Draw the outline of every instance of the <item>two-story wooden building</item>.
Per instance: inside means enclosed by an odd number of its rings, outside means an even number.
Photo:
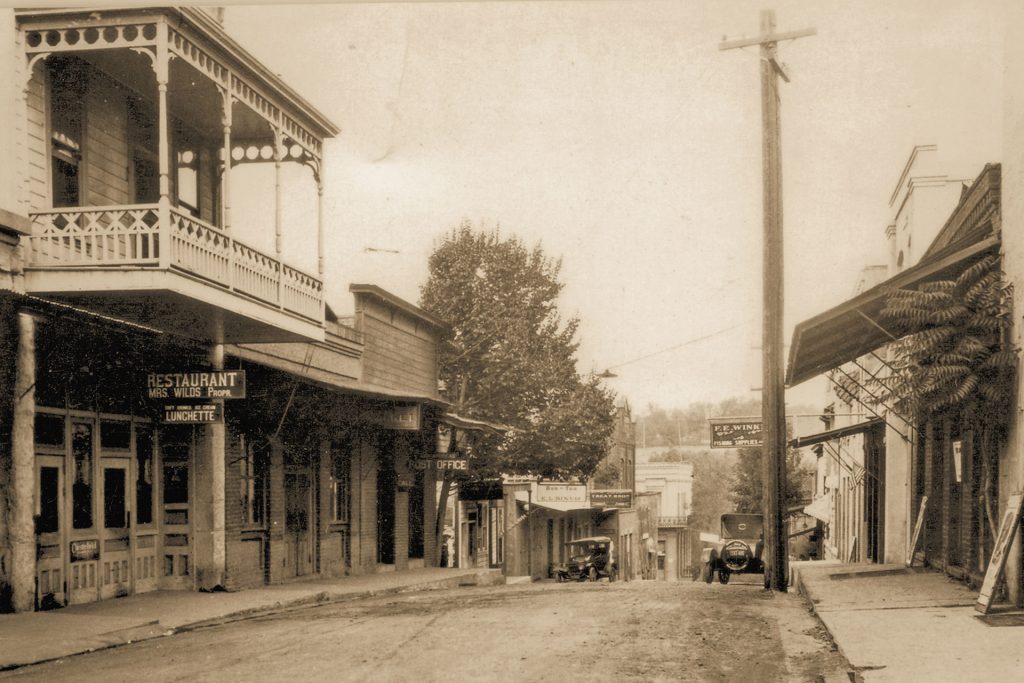
[[[339,133],[336,126],[230,38],[214,13],[194,8],[0,10],[0,70],[5,71],[0,99],[5,125],[0,138],[0,362],[0,609],[31,610],[161,589],[243,588],[310,574],[335,575],[404,566],[435,555],[422,521],[432,513],[432,487],[412,466],[418,455],[432,452],[444,405],[437,394],[437,344],[443,322],[373,285],[352,286],[356,316],[340,320],[325,303],[323,141]],[[212,399],[200,377],[243,377],[244,385]],[[275,209],[255,218],[247,203],[269,197]]]

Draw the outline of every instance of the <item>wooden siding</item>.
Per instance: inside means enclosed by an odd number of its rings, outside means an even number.
[[[435,333],[425,325],[418,325],[412,317],[397,311],[392,312],[364,301],[360,314],[360,328],[364,335],[366,345],[363,358],[363,381],[397,390],[412,391],[434,395],[437,389],[437,342]]]
[[[129,156],[126,96],[124,91],[107,79],[90,72],[86,95],[84,135],[84,154],[85,174],[84,185],[86,205],[97,206],[122,205],[132,203],[128,176]]]
[[[28,206],[30,211],[42,210],[51,206],[48,175],[48,146],[45,83],[45,66],[43,62],[37,62],[27,89],[26,100],[26,120],[28,145],[27,156],[27,166]]]

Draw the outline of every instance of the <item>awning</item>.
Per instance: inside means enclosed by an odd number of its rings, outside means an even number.
[[[789,446],[797,448],[814,445],[820,443],[864,432],[884,423],[882,419],[876,417],[860,423],[849,425],[828,430],[809,435],[794,438],[789,441]]]
[[[822,496],[815,500],[810,504],[804,507],[804,512],[809,515],[827,524],[831,521],[831,496]]]
[[[881,311],[885,304],[890,290],[897,288],[913,288],[923,283],[954,276],[984,256],[998,249],[1001,240],[996,236],[990,236],[965,245],[962,241],[929,255],[919,263],[848,301],[798,324],[794,330],[790,351],[786,380],[786,386],[794,386],[829,370],[840,366],[905,335],[909,331],[896,328],[881,318]]]

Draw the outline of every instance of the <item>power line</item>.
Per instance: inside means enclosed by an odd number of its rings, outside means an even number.
[[[709,339],[719,335],[736,329],[748,324],[749,321],[745,321],[699,337],[690,339],[670,347],[649,353],[643,356],[629,360],[613,365],[608,366],[605,370],[610,370],[614,368],[618,368],[644,360],[665,353],[684,347],[688,345]]]

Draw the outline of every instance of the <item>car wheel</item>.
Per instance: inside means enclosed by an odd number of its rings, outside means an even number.
[[[556,582],[561,583],[565,581],[565,579],[562,573],[558,572],[556,574]]]
[[[712,569],[710,564],[704,564],[701,569],[701,578],[708,584],[712,583],[714,573]]]
[[[596,582],[598,579],[598,572],[595,567],[591,567],[588,573],[588,577],[589,581]]]
[[[610,572],[608,576],[609,582],[614,582],[617,578],[617,569],[613,568]]]
[[[720,584],[725,584],[729,583],[730,573],[728,570],[723,569],[719,570],[718,577]]]

